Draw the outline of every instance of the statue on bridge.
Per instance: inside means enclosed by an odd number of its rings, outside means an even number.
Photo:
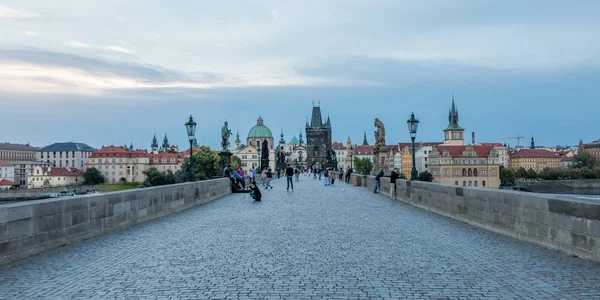
[[[229,122],[225,121],[221,131],[222,139],[221,146],[222,144],[222,151],[227,152],[229,151],[230,141],[229,143],[229,138],[232,134],[231,130],[228,129],[228,123]]]
[[[377,150],[381,148],[386,146],[385,135],[385,128],[383,123],[377,118],[376,117],[374,124],[374,125],[377,129],[377,131],[375,131],[375,145],[374,150]]]

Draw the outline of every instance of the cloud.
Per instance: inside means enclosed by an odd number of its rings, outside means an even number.
[[[88,44],[83,42],[75,41],[71,41],[69,42],[64,44],[71,47],[84,48],[90,48],[92,47]]]
[[[119,46],[113,45],[111,46],[106,46],[104,47],[105,49],[117,52],[128,54],[132,54],[133,52],[130,50],[126,48]]]
[[[31,31],[27,31],[25,34],[28,36],[33,37],[35,37],[39,36],[39,33]]]
[[[4,5],[0,5],[0,18],[21,19],[25,19],[38,18],[42,17],[41,15],[24,11],[16,10]]]

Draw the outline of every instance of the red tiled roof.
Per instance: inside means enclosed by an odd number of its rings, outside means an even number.
[[[1,181],[0,179],[0,186],[10,186],[15,185],[15,183],[11,181],[6,179],[2,179]]]
[[[83,172],[76,168],[71,167],[42,167],[42,170],[46,177],[47,176],[83,176]],[[47,174],[48,170],[48,168],[50,168],[50,174]]]
[[[358,145],[354,147],[354,154],[357,155],[366,155],[373,154],[374,145]]]
[[[182,153],[159,153],[157,154],[148,154],[147,156],[150,160],[150,164],[154,164],[154,158],[158,159],[158,164],[162,164],[162,159],[165,158],[167,159],[167,164],[171,164],[171,158],[174,158],[176,163],[180,162],[180,158],[181,160],[185,155]]]
[[[434,146],[432,147],[443,144],[442,142],[415,142],[415,147]],[[401,142],[396,145],[393,146],[399,146],[397,147],[403,148],[407,146],[410,147],[412,147],[412,142]]]
[[[0,143],[0,150],[7,150],[26,151],[34,151],[37,149],[27,144],[15,144],[4,142],[6,143]]]
[[[561,158],[562,163],[563,162],[573,161],[573,157],[563,156]]]
[[[543,149],[519,149],[518,151],[514,151],[508,154],[512,158],[553,158],[558,156],[557,154]]]
[[[335,150],[346,150],[346,148],[342,143],[338,142],[333,142],[332,147]]]
[[[447,149],[452,158],[460,157],[462,155],[465,150],[467,146],[438,146],[436,147],[440,154],[442,154]],[[474,145],[473,150],[477,153],[478,157],[487,157],[493,147],[490,146]]]
[[[13,164],[3,161],[0,161],[0,166],[6,166],[4,167],[14,166]]]

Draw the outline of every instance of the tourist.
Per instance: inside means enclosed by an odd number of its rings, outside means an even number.
[[[231,166],[229,164],[223,171],[223,177],[226,177],[230,179],[232,187],[233,186],[235,186],[235,179],[232,173]]]
[[[395,200],[396,185],[396,181],[399,177],[399,172],[398,168],[394,168],[390,176],[390,197]]]
[[[243,187],[246,188],[245,177],[243,171],[241,167],[239,167],[237,171],[238,174],[240,175],[242,184]]]
[[[256,184],[254,181],[250,183],[251,193],[250,191],[250,196],[256,201],[261,201],[261,197],[262,197],[261,193],[257,185]]]
[[[239,173],[235,171],[232,172],[235,182],[235,187],[237,190],[241,190],[241,189],[245,188],[245,186],[243,182],[243,177],[239,175]]]
[[[269,168],[266,173],[266,185],[265,189],[271,188],[270,189],[274,188],[270,185],[270,183],[273,177],[273,173],[271,169]]]
[[[344,180],[344,171],[343,166],[341,169],[340,167],[339,173],[339,177],[338,177],[340,181]]]
[[[262,170],[261,175],[261,183],[264,188],[266,185],[266,180],[267,176],[266,174],[267,172],[266,168]]]
[[[330,173],[331,186],[334,186],[335,181],[338,177],[337,171],[335,171],[332,167]]]
[[[251,182],[254,181],[255,183],[256,179],[256,170],[255,168],[251,168],[250,176],[250,180]]]
[[[298,181],[299,181],[299,179],[300,171],[297,167],[294,172],[295,176],[295,180]]]
[[[319,174],[318,180],[321,180],[322,175],[323,171],[324,170],[320,169],[318,171],[318,176]]]
[[[380,180],[384,175],[384,171],[382,168],[379,173],[375,176],[374,185],[374,189],[373,193],[377,193],[378,188],[380,188]]]
[[[325,186],[328,186],[329,184],[329,170],[327,167],[324,171],[323,175],[324,177]]]
[[[278,167],[277,170],[277,178],[280,179],[281,172],[281,168]]]
[[[291,185],[292,192],[294,190],[293,185],[292,176],[294,175],[294,171],[288,163],[286,170],[285,168],[285,174],[287,178],[287,191],[289,191]]]

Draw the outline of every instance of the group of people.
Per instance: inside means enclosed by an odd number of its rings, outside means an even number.
[[[396,188],[396,182],[399,177],[400,177],[400,173],[398,168],[394,168],[391,173],[390,176],[390,196],[393,200],[395,198]],[[380,181],[383,176],[384,178],[384,171],[382,168],[375,177],[374,184],[374,188],[373,193],[377,193],[377,190],[380,189]]]

